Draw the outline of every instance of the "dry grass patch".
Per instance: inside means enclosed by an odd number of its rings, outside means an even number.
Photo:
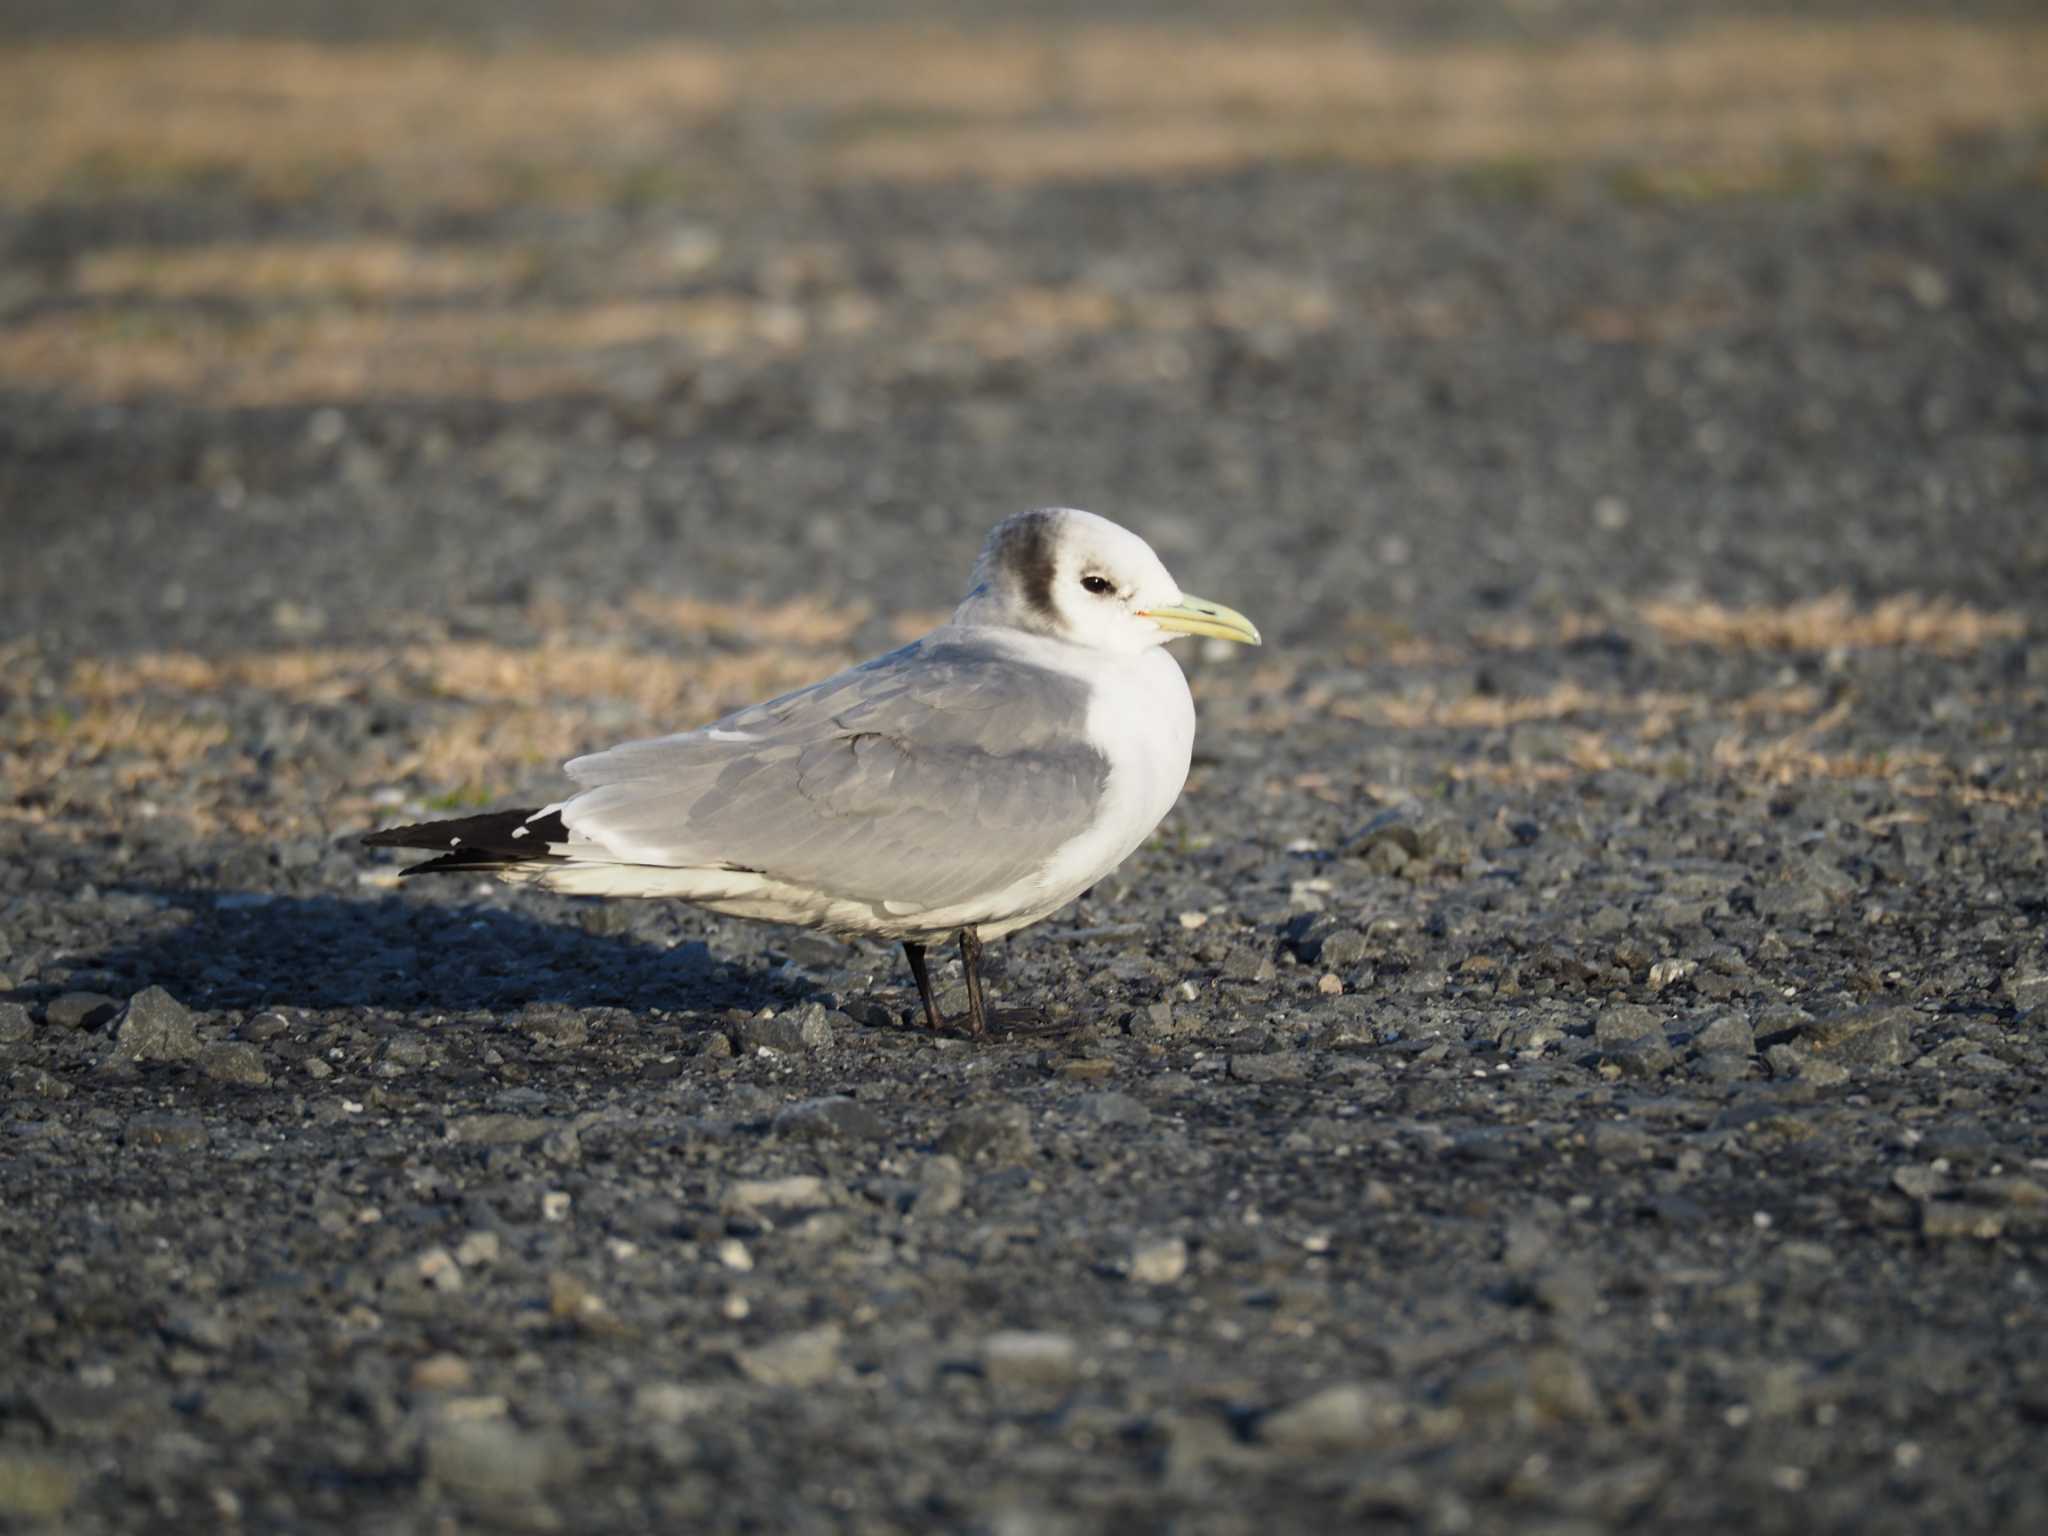
[[[1941,754],[1923,749],[1825,749],[1815,744],[1815,731],[1802,729],[1783,736],[1755,738],[1736,734],[1722,739],[1703,757],[1688,753],[1675,756],[1642,739],[1576,730],[1557,754],[1536,759],[1462,758],[1445,762],[1441,769],[1450,779],[1526,788],[1572,784],[1591,774],[1619,769],[1686,780],[1704,777],[1728,782],[1751,792],[1765,792],[1817,780],[1853,780],[1884,784],[1891,792],[1915,799],[1946,799],[1965,804],[1992,803],[2033,811],[2048,806],[2048,791],[1987,788],[1971,783],[1961,767]]]
[[[1127,331],[1170,333],[1212,328],[1237,332],[1278,328],[1302,334],[1326,330],[1339,319],[1339,299],[1325,284],[1278,271],[1236,273],[1211,294],[1116,292],[1080,284],[1061,287],[1017,286],[980,301],[945,309],[931,322],[930,339],[936,343],[968,346],[983,357],[1006,358],[1041,354],[1080,338]]]
[[[1769,167],[1788,146],[1810,153],[1869,146],[1914,151],[1962,132],[2030,123],[2048,102],[2048,27],[1990,29],[1931,19],[1820,27],[1754,19],[1644,42],[1597,36],[1545,47],[1469,45],[1422,49],[1388,47],[1361,30],[1248,29],[1226,35],[1169,29],[1081,28],[1044,59],[1037,113],[1019,113],[1013,93],[989,93],[979,117],[962,111],[955,122],[885,122],[842,137],[832,163],[843,173],[905,180],[964,176],[1027,181],[1215,171],[1263,159],[1327,158],[1367,164],[1482,165],[1618,158]]]
[[[1742,314],[1732,300],[1691,295],[1661,304],[1635,307],[1595,306],[1580,311],[1573,321],[1573,329],[1586,339],[1605,344],[1662,344],[1711,331],[1724,330],[1736,323]]]
[[[544,305],[498,300],[398,306],[394,293],[308,299],[291,285],[342,281],[343,257],[329,269],[297,252],[280,255],[272,277],[251,277],[252,308],[222,311],[180,301],[237,281],[237,268],[257,247],[232,246],[175,252],[157,272],[142,252],[124,249],[82,272],[95,308],[35,315],[0,329],[0,382],[110,400],[157,394],[203,395],[212,403],[256,405],[385,397],[465,397],[513,401],[601,388],[620,349],[654,349],[678,359],[773,358],[889,328],[905,352],[932,345],[965,347],[988,359],[1043,355],[1081,339],[1126,330],[1158,335],[1202,329],[1317,331],[1335,323],[1339,303],[1325,286],[1275,273],[1243,273],[1206,295],[1120,294],[1082,285],[1060,288],[1018,287],[928,313],[894,314],[877,298],[840,286],[785,300],[731,292]],[[429,273],[434,258],[398,244],[387,281],[397,286],[415,255]],[[452,283],[462,276],[459,265],[440,274]]]
[[[77,768],[98,764],[111,765],[122,788],[143,785],[158,777],[189,775],[231,738],[225,721],[198,716],[167,693],[182,694],[208,674],[171,658],[164,674],[174,680],[169,689],[154,689],[144,680],[149,670],[115,663],[80,663],[72,668],[71,682],[60,701],[31,706],[27,701],[45,696],[43,662],[27,642],[0,653],[0,673],[9,685],[0,694],[19,702],[0,712],[0,773],[32,800],[61,799],[65,774]]]
[[[1852,705],[1845,699],[1790,734],[1758,741],[1732,735],[1716,744],[1710,757],[1715,768],[1727,775],[1785,786],[1812,778],[1855,778],[1893,781],[1920,776],[1955,777],[1949,763],[1940,754],[1920,749],[1896,750],[1891,749],[1825,752],[1815,744],[1830,731],[1849,721]]]
[[[79,316],[47,314],[0,330],[0,379],[18,387],[55,390],[90,399],[124,400],[153,395],[202,395],[219,407],[295,404],[380,396],[399,398],[470,397],[515,402],[589,388],[589,369],[559,358],[486,355],[476,316],[457,323],[472,336],[452,349],[431,343],[430,332],[450,329],[378,312],[275,312],[235,317],[123,307]]]
[[[358,689],[373,672],[393,666],[394,653],[385,650],[320,648],[209,658],[181,652],[146,653],[133,656],[83,659],[73,665],[65,687],[69,693],[102,704],[161,694],[208,695],[239,688],[277,694],[302,703],[332,702]]]
[[[643,594],[630,598],[604,635],[573,634],[539,606],[542,640],[529,648],[471,641],[372,647],[306,647],[209,657],[173,652],[78,661],[60,682],[73,710],[0,716],[0,743],[31,798],[62,814],[74,803],[63,786],[83,771],[116,762],[122,787],[167,783],[203,788],[194,817],[209,826],[229,826],[237,814],[269,816],[275,827],[358,821],[372,812],[371,792],[410,779],[467,801],[620,739],[692,728],[740,706],[814,682],[852,660],[850,643],[867,612],[808,597],[783,603],[711,602]],[[194,715],[197,701],[252,694],[304,708],[362,697],[371,689],[419,701],[417,730],[404,740],[381,739],[361,756],[349,783],[322,786],[320,803],[295,801],[288,760],[265,778],[265,804],[251,809],[241,754],[222,760],[216,749],[233,743],[228,722]],[[657,625],[699,644],[685,653],[634,648],[633,621]],[[39,666],[26,652],[5,658],[12,670]]]
[[[184,712],[132,701],[94,704],[78,712],[55,712],[7,726],[4,741],[9,753],[21,753],[30,780],[50,778],[58,763],[120,759],[123,783],[141,783],[158,773],[183,773],[230,739],[225,722],[193,719]]]
[[[340,297],[384,300],[450,296],[510,287],[531,276],[538,262],[532,251],[499,247],[427,247],[399,240],[366,238],[334,241],[225,242],[193,247],[120,246],[89,252],[81,258],[71,280],[74,291],[85,295],[185,299],[208,297],[263,299]]]
[[[218,750],[231,743],[226,722],[196,719],[170,701],[129,701],[90,704],[81,710],[0,717],[0,781],[10,792],[0,794],[0,814],[42,825],[83,818],[112,825],[159,814],[153,798],[167,784],[224,783],[247,770],[247,760],[237,753],[221,761]],[[118,809],[109,814],[106,790],[122,797]],[[79,777],[87,769],[101,770],[89,784]]]
[[[1567,680],[1537,695],[1461,694],[1447,697],[1433,688],[1331,700],[1326,707],[1335,718],[1375,722],[1407,730],[1445,729],[1498,731],[1533,723],[1557,723],[1576,719],[1633,720],[1639,737],[1652,742],[1668,735],[1680,719],[1724,717],[1739,720],[1793,718],[1818,707],[1819,693],[1808,687],[1766,690],[1732,699],[1717,699],[1698,693],[1669,692],[1601,693]]]
[[[813,596],[778,602],[717,602],[641,592],[629,595],[600,627],[623,637],[596,641],[574,637],[590,620],[553,603],[535,603],[529,615],[543,636],[533,648],[474,642],[413,643],[388,647],[303,647],[206,657],[180,651],[82,659],[72,665],[64,685],[67,693],[102,705],[162,693],[202,695],[238,689],[272,693],[299,703],[330,702],[382,676],[396,685],[442,697],[500,700],[536,695],[561,700],[638,700],[660,705],[727,699],[737,691],[811,680],[848,659],[847,645],[869,614],[864,605],[841,606]],[[629,613],[687,639],[730,647],[709,655],[673,655],[634,648],[625,637]]]
[[[438,202],[466,205],[502,200],[509,181],[570,172],[595,148],[605,157],[662,150],[733,102],[730,62],[713,51],[674,45],[592,56],[540,48],[483,53],[431,46],[327,47],[308,43],[201,39],[161,43],[43,43],[1,49],[0,190],[22,200],[228,177],[255,190],[300,194],[326,176],[352,172]]]
[[[603,700],[629,704],[666,730],[684,729],[733,708],[814,681],[839,660],[784,649],[684,657],[653,655],[620,647],[548,643],[530,650],[482,643],[462,643],[407,651],[402,664],[424,678],[427,687],[438,696],[466,701],[517,704],[541,699],[569,703]]]
[[[506,783],[624,739],[643,738],[696,727],[744,705],[802,687],[827,675],[850,659],[845,654],[776,646],[704,656],[661,656],[610,646],[578,646],[550,642],[531,650],[481,644],[442,646],[409,653],[407,665],[419,668],[430,691],[463,707],[441,712],[386,775],[474,789]]]
[[[1617,619],[1599,613],[1569,613],[1543,622],[1520,619],[1476,625],[1472,631],[1473,644],[1482,651],[1526,652],[1567,645],[1592,637],[1614,633],[1621,625]]]
[[[1864,779],[1903,795],[2034,809],[2048,805],[2048,791],[1978,786],[1956,760],[1923,747],[1829,746],[1826,739],[1854,726],[1853,701],[1826,702],[1822,690],[1801,684],[1728,696],[1676,691],[1602,692],[1571,681],[1522,696],[1451,693],[1427,685],[1400,692],[1351,693],[1302,677],[1285,664],[1263,664],[1249,669],[1203,669],[1193,679],[1198,701],[1211,730],[1278,733],[1315,727],[1319,742],[1362,728],[1416,733],[1402,748],[1417,782],[1434,777],[1530,790],[1572,784],[1604,771],[1622,770],[1686,782],[1719,781],[1757,792],[1817,779]],[[1515,732],[1530,725],[1544,728],[1526,750]]]
[[[1995,641],[2015,639],[2027,633],[2025,616],[2011,611],[1988,611],[1946,598],[1901,593],[1862,610],[1843,592],[1789,605],[1729,608],[1710,602],[1649,601],[1641,606],[1641,618],[1669,640],[1733,650],[1824,652],[1837,649],[1903,648],[1950,656],[1968,655]]]
[[[397,202],[480,207],[512,196],[578,203],[614,198],[639,180],[678,197],[695,179],[743,185],[763,154],[706,133],[722,117],[784,113],[805,119],[799,132],[772,136],[777,164],[816,177],[1082,179],[1225,169],[1264,159],[1322,157],[1377,164],[1495,164],[1611,157],[1664,164],[1766,163],[1787,145],[1809,152],[1875,147],[1906,155],[1956,134],[2027,126],[2048,107],[2048,26],[2020,23],[1996,29],[1933,16],[1821,26],[1751,18],[1643,41],[1596,35],[1550,45],[1393,46],[1356,27],[1045,25],[955,34],[937,28],[816,28],[718,45],[669,43],[590,53],[536,45],[479,52],[437,45],[335,46],[222,38],[161,43],[34,43],[0,50],[0,194],[23,201],[227,180],[256,191],[300,195],[337,175],[366,180]]]
[[[150,394],[203,394],[216,405],[261,405],[378,397],[474,397],[513,402],[592,389],[601,381],[608,351],[656,345],[693,358],[790,352],[818,338],[850,334],[873,324],[872,305],[823,303],[807,308],[737,295],[710,294],[680,298],[607,301],[573,305],[494,305],[415,310],[380,307],[285,305],[231,315],[121,301],[83,315],[51,312],[0,329],[0,381],[111,400]]]
[[[1968,656],[1995,642],[2022,638],[2029,630],[2025,614],[2010,610],[1988,610],[1947,598],[1906,592],[1861,608],[1845,593],[1838,592],[1789,604],[1730,607],[1702,599],[1652,599],[1637,605],[1633,617],[1671,642],[1734,651],[1823,653],[1836,650],[1909,649],[1950,657]],[[1627,620],[1595,613],[1574,613],[1545,624],[1518,622],[1485,626],[1475,631],[1475,642],[1486,650],[1524,651],[1569,644],[1614,631]]]

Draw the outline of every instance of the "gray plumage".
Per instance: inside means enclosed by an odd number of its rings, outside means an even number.
[[[1110,765],[1086,739],[1087,688],[1080,679],[1006,658],[951,627],[810,687],[737,711],[703,730],[622,745],[569,762],[566,771],[584,790],[568,804],[573,826],[623,861],[755,871],[838,898],[909,910],[947,906],[1020,881],[1090,823]]]

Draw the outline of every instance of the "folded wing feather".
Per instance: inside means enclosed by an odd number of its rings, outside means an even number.
[[[701,730],[623,745],[569,762],[568,774],[585,789],[558,807],[576,856],[679,867],[745,869],[836,897],[937,908],[1005,888],[1042,868],[1092,821],[1108,774],[1108,761],[1086,741],[1086,684],[1064,674],[999,657],[958,631],[942,630],[924,640],[806,689],[734,713]]]

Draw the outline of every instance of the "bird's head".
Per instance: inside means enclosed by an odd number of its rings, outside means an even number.
[[[1014,627],[1105,652],[1137,653],[1189,633],[1256,645],[1262,643],[1257,629],[1246,617],[1224,606],[1185,594],[1144,539],[1106,519],[1079,509],[1049,508],[1012,515],[994,528],[975,566],[973,585],[955,617],[956,622]]]

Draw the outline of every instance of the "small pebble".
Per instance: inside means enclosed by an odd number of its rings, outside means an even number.
[[[920,1218],[932,1218],[945,1215],[959,1208],[964,1200],[965,1180],[964,1171],[959,1158],[946,1154],[938,1154],[925,1159],[919,1168],[915,1192],[911,1200],[910,1211]]]
[[[673,1382],[656,1382],[640,1385],[634,1392],[632,1410],[635,1417],[667,1425],[678,1425],[711,1411],[718,1405],[719,1395],[709,1388]]]
[[[0,1001],[0,1046],[17,1044],[27,1041],[34,1033],[34,1022],[26,1006],[18,1003]]]
[[[523,1431],[501,1417],[448,1417],[428,1431],[424,1444],[424,1467],[427,1478],[459,1495],[491,1504],[526,1505],[551,1484],[573,1478],[579,1462],[566,1445],[551,1436]]]
[[[261,1053],[254,1044],[222,1041],[205,1045],[200,1056],[200,1068],[206,1076],[217,1081],[255,1087],[267,1085],[271,1079]]]
[[[734,1029],[734,1043],[741,1052],[747,1054],[763,1050],[784,1053],[814,1052],[827,1048],[834,1042],[835,1032],[831,1013],[813,1001],[779,1013],[764,1011],[739,1022]]]
[[[854,1099],[841,1094],[791,1103],[776,1112],[772,1121],[773,1134],[795,1140],[825,1142],[852,1142],[877,1140],[887,1135],[887,1127],[874,1110]]]
[[[190,1150],[205,1146],[209,1139],[209,1131],[204,1121],[199,1116],[167,1112],[150,1112],[137,1115],[128,1120],[123,1140],[129,1147],[144,1147],[168,1150]]]
[[[838,1325],[829,1325],[788,1335],[742,1350],[734,1356],[743,1374],[765,1385],[783,1387],[805,1387],[819,1385],[837,1374],[842,1334]]]
[[[113,1019],[122,1007],[117,999],[103,994],[88,992],[71,992],[59,995],[46,1005],[44,1012],[45,1021],[52,1026],[74,1030],[93,1030]]]
[[[833,1197],[824,1180],[815,1175],[803,1174],[774,1179],[738,1180],[727,1186],[722,1203],[726,1209],[806,1209],[834,1204]]]
[[[1127,1269],[1131,1280],[1140,1284],[1158,1286],[1172,1285],[1184,1276],[1188,1267],[1188,1248],[1184,1239],[1177,1236],[1139,1244],[1133,1249]]]
[[[1008,1387],[1059,1387],[1071,1382],[1079,1372],[1079,1350],[1076,1341],[1068,1334],[1034,1331],[1002,1331],[984,1338],[979,1353],[984,1376],[992,1385]]]
[[[972,1106],[956,1115],[941,1133],[937,1149],[965,1161],[983,1158],[997,1162],[1020,1162],[1033,1155],[1032,1115],[1021,1103],[999,1102]]]
[[[415,1364],[410,1374],[410,1383],[415,1392],[454,1393],[468,1391],[473,1383],[473,1372],[468,1362],[460,1355],[444,1351],[426,1357]]]
[[[717,1245],[716,1257],[723,1266],[738,1273],[749,1273],[754,1267],[754,1260],[746,1245],[737,1238],[726,1238]]]
[[[1256,1426],[1259,1441],[1285,1453],[1306,1454],[1363,1450],[1385,1442],[1399,1433],[1408,1416],[1404,1403],[1393,1389],[1377,1384],[1339,1384],[1265,1415]]]

